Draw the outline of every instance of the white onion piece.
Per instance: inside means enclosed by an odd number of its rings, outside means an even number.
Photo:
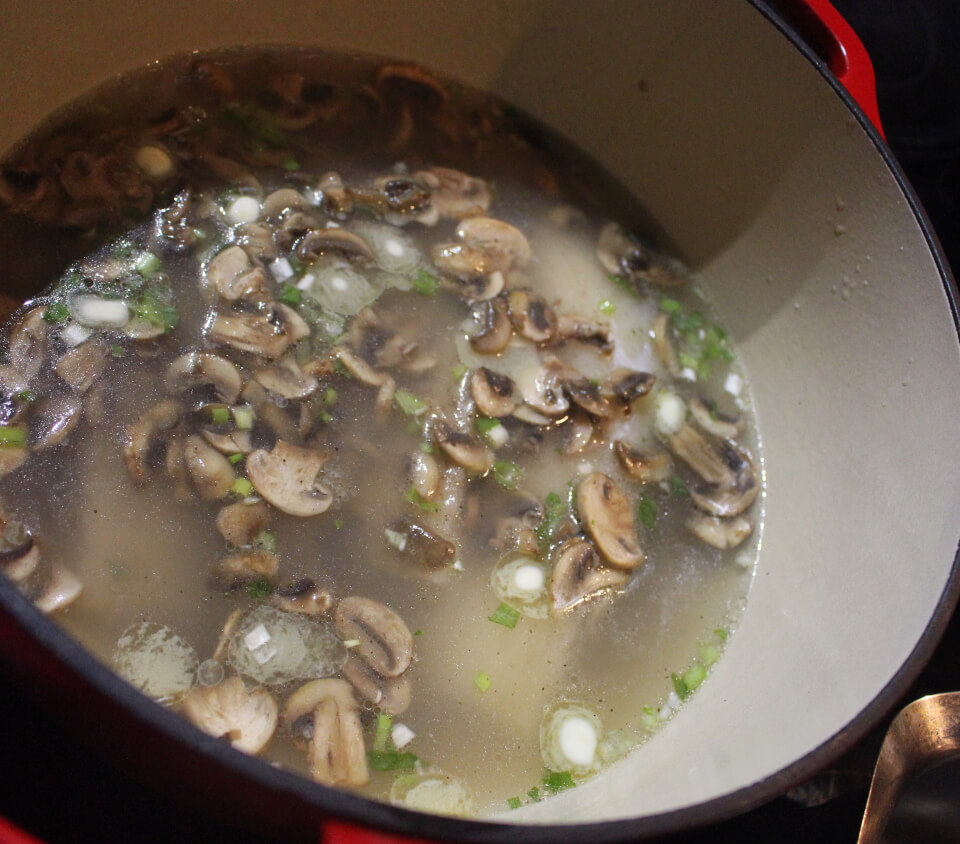
[[[549,615],[550,605],[548,567],[544,562],[521,554],[512,554],[501,559],[494,568],[491,575],[491,586],[499,599],[527,617],[539,619],[545,618]]]
[[[396,778],[390,793],[390,799],[392,803],[420,811],[441,815],[464,816],[471,814],[473,806],[472,797],[464,784],[456,778],[440,773],[429,773]]]
[[[548,769],[557,772],[569,772],[575,776],[585,776],[596,772],[603,763],[597,751],[603,735],[603,725],[599,715],[581,705],[564,701],[557,704],[547,712],[541,724],[540,737],[542,758]]]
[[[663,390],[657,396],[655,402],[655,425],[659,433],[669,436],[680,430],[686,419],[687,411],[686,404],[680,396],[668,390]]]
[[[327,309],[341,315],[353,315],[374,302],[379,296],[383,288],[376,286],[361,274],[346,266],[328,266],[322,269],[314,269],[316,280],[306,294]]]
[[[192,646],[167,626],[152,622],[141,622],[126,629],[118,640],[113,660],[115,669],[118,674],[147,695],[161,702],[173,702],[191,689],[194,684],[199,661],[196,653]]]
[[[355,233],[361,236],[369,245],[379,267],[388,272],[408,276],[414,273],[420,266],[422,261],[420,253],[406,234],[394,226],[372,223],[361,223],[354,227]]]
[[[71,315],[80,325],[90,328],[120,328],[127,324],[130,318],[130,312],[126,303],[120,300],[107,299],[95,294],[80,294],[68,297],[67,306]]]
[[[259,219],[260,211],[260,203],[256,198],[249,196],[241,196],[234,200],[228,207],[226,211],[226,217],[229,223],[233,225],[239,225],[253,222]]]

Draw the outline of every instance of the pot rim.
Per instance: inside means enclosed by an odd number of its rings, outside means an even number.
[[[80,681],[117,704],[140,723],[191,753],[197,753],[271,793],[285,796],[315,809],[321,825],[320,815],[394,834],[473,842],[500,842],[506,839],[542,844],[568,837],[572,832],[591,842],[611,842],[655,837],[709,826],[757,808],[818,771],[856,744],[886,716],[920,673],[943,634],[960,598],[960,551],[958,547],[947,581],[922,635],[891,679],[847,725],[787,766],[761,780],[715,798],[659,814],[580,824],[519,824],[430,816],[343,791],[317,785],[294,773],[275,768],[193,728],[185,719],[158,705],[118,677],[61,628],[37,611],[11,583],[0,577],[0,608],[35,642]],[[955,332],[960,343],[957,287],[933,227],[894,156],[855,100],[829,71],[826,64],[764,0],[748,0],[751,5],[804,55],[857,119],[900,189],[926,240],[948,300]],[[5,655],[16,664],[16,654]],[[191,802],[198,802],[199,795],[191,795]]]

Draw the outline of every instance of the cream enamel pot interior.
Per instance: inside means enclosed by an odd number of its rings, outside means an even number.
[[[259,814],[261,827],[305,832],[329,814],[401,832],[479,840],[545,840],[579,834],[592,841],[653,834],[721,818],[770,798],[836,756],[892,706],[931,648],[956,598],[955,557],[960,536],[960,476],[952,462],[960,447],[960,347],[948,273],[889,155],[840,93],[762,11],[742,0],[656,2],[552,0],[394,3],[360,0],[301,3],[156,2],[141,4],[89,0],[83,4],[3,2],[5,78],[0,94],[0,148],[6,148],[53,108],[110,75],[174,52],[244,43],[298,43],[394,56],[417,61],[505,97],[573,139],[631,187],[702,280],[740,349],[754,390],[763,446],[766,520],[759,565],[741,625],[708,682],[644,749],[589,783],[501,818],[511,827],[428,818],[314,786],[208,740],[119,683],[1,583],[3,650],[17,673],[46,698],[83,695],[71,717],[125,764],[139,765],[118,731],[139,730],[159,755],[139,766],[168,788],[187,770],[191,799]],[[587,823],[581,834],[556,826]]]

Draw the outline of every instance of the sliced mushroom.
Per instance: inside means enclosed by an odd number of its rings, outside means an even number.
[[[255,314],[243,313],[217,314],[207,329],[208,337],[211,342],[270,358],[279,358],[294,343],[310,335],[310,328],[296,312],[282,303],[275,303],[264,312]]]
[[[437,462],[432,455],[417,450],[412,453],[408,460],[408,473],[411,483],[418,494],[425,499],[433,498],[440,486],[440,471]]]
[[[79,422],[82,414],[82,404],[78,396],[72,392],[42,397],[37,401],[32,409],[30,420],[32,449],[41,452],[59,445],[66,441]]]
[[[351,375],[368,386],[381,386],[390,378],[385,373],[377,372],[362,358],[342,346],[337,346],[334,350],[336,356]]]
[[[614,346],[613,334],[610,324],[580,316],[567,314],[558,316],[556,336],[563,340],[571,340],[595,346],[605,354],[612,353]]]
[[[291,400],[305,398],[315,391],[318,385],[317,379],[310,375],[304,374],[293,357],[286,357],[275,364],[259,368],[254,371],[254,376],[261,385],[272,393],[286,399]]]
[[[436,106],[448,101],[449,95],[441,82],[419,65],[405,62],[394,62],[380,66],[377,75],[377,86],[384,92],[405,100],[415,100],[427,105]]]
[[[483,475],[490,471],[494,462],[494,455],[491,449],[469,435],[453,430],[441,423],[437,425],[436,436],[437,442],[442,450],[456,463],[471,472]]]
[[[538,412],[550,417],[560,416],[567,412],[570,405],[556,372],[544,367],[536,378],[526,387],[521,391],[525,403]],[[520,413],[521,407],[513,414],[521,419]],[[543,424],[535,422],[531,424]]]
[[[411,559],[417,564],[427,569],[444,567],[452,563],[456,555],[456,546],[450,541],[418,523],[405,519],[394,521],[387,529],[386,534],[391,544],[404,556]]]
[[[242,454],[246,455],[255,450],[251,431],[240,429],[229,431],[221,431],[209,428],[203,428],[200,433],[206,441],[223,454],[227,455]]]
[[[551,599],[553,610],[562,611],[575,606],[588,599],[624,585],[629,580],[629,573],[606,566],[594,546],[585,538],[577,536],[564,543],[557,551],[550,586]]]
[[[351,650],[383,677],[397,677],[407,669],[413,656],[413,636],[401,617],[384,605],[370,598],[353,596],[341,600],[335,611],[334,619],[338,634],[342,641],[359,640],[359,644]]]
[[[472,375],[470,381],[471,394],[479,411],[489,417],[503,417],[512,414],[516,408],[517,402],[514,396],[515,385],[512,379],[485,367],[480,367]]]
[[[563,381],[563,389],[572,402],[591,415],[600,418],[610,417],[612,410],[609,403],[602,394],[599,385],[582,376],[575,377]]]
[[[319,256],[325,254],[336,254],[349,260],[373,264],[376,258],[367,241],[355,233],[343,228],[336,227],[324,229],[313,229],[307,232],[297,244],[297,254],[300,259],[309,262],[316,261]]]
[[[743,430],[743,418],[721,414],[714,403],[709,404],[702,396],[696,396],[688,404],[692,415],[701,428],[719,438],[734,440]]]
[[[632,448],[622,441],[617,441],[613,443],[615,453],[621,465],[629,475],[642,483],[656,483],[664,481],[671,477],[673,469],[673,464],[669,453],[664,452],[654,453],[645,453]]]
[[[23,583],[36,571],[41,559],[40,550],[31,533],[21,522],[3,518],[0,536],[0,571],[14,583]]]
[[[567,422],[563,423],[564,441],[561,449],[562,453],[569,456],[581,452],[590,446],[596,431],[593,418],[585,412],[577,411],[571,413]]]
[[[733,474],[733,480],[725,484],[713,484],[709,483],[695,484],[690,488],[691,499],[697,507],[713,515],[728,518],[739,515],[749,508],[758,495],[760,487],[758,478],[748,454],[736,444],[728,441],[721,441],[720,448],[724,460]]]
[[[281,188],[265,197],[261,206],[260,219],[268,219],[279,218],[287,210],[301,211],[308,210],[311,206],[303,196],[293,188]]]
[[[229,493],[232,485],[236,478],[233,467],[227,458],[199,436],[191,435],[184,440],[184,463],[191,480],[200,497],[205,500],[214,500],[226,497]]]
[[[408,709],[412,696],[411,685],[407,675],[387,678],[382,676],[358,656],[350,654],[342,670],[343,678],[349,681],[359,696],[381,711],[389,715],[399,715]]]
[[[270,521],[270,508],[264,501],[258,501],[253,503],[237,502],[226,505],[219,511],[216,520],[217,529],[226,542],[238,547],[251,546],[256,536],[266,529]]]
[[[45,305],[30,310],[22,316],[10,333],[8,344],[8,358],[11,365],[26,380],[33,378],[39,371],[49,351],[49,332],[50,326],[43,318]]]
[[[185,448],[185,436],[175,433],[167,440],[165,450],[164,468],[169,479],[173,482],[175,495],[180,501],[187,501],[193,498],[194,491],[189,479],[189,475],[186,467]]]
[[[216,738],[227,738],[233,747],[249,754],[257,754],[267,745],[276,730],[279,712],[278,705],[270,693],[262,687],[248,692],[240,676],[232,676],[216,685],[207,687],[199,685],[193,687],[183,700],[182,707],[184,714],[196,727]]]
[[[611,222],[602,229],[598,239],[597,256],[604,269],[608,272],[628,280],[640,289],[642,284],[649,283],[662,287],[674,287],[683,283],[686,272],[679,262],[662,256],[647,248],[640,240],[623,229],[619,224]]]
[[[236,243],[244,248],[248,255],[256,259],[272,260],[278,257],[279,250],[274,240],[274,234],[271,226],[264,223],[253,222],[241,225],[236,228]]]
[[[199,388],[211,388],[220,399],[227,404],[236,403],[242,387],[242,377],[236,365],[221,356],[209,353],[189,352],[175,359],[168,367],[164,381],[166,389],[176,394]]]
[[[247,252],[240,245],[232,245],[224,249],[212,258],[204,270],[203,282],[205,288],[213,291],[225,300],[231,302],[260,297],[268,290],[268,281],[262,268],[255,265]]]
[[[529,340],[540,345],[546,344],[553,340],[557,333],[558,323],[557,317],[552,307],[541,297],[526,290],[512,290],[508,296],[508,307],[510,319],[517,333]]]
[[[675,377],[679,374],[680,370],[679,362],[670,337],[669,326],[669,315],[661,312],[654,321],[653,330],[654,347],[661,362],[669,374]]]
[[[328,613],[334,607],[334,598],[328,590],[316,586],[314,582],[307,577],[298,581],[291,586],[276,589],[270,600],[271,605],[286,612],[293,612],[309,616],[316,616]]]
[[[181,411],[178,403],[172,400],[164,400],[153,406],[138,417],[136,421],[126,428],[124,439],[124,460],[128,470],[135,481],[142,483],[146,482],[150,467],[162,461],[163,455],[161,450],[166,433],[180,421]]]
[[[716,548],[726,549],[738,546],[749,536],[753,528],[751,522],[743,516],[737,516],[730,518],[720,518],[711,515],[701,514],[688,520],[685,525],[691,532],[704,542]]]
[[[686,423],[674,434],[667,438],[667,443],[673,453],[681,459],[708,484],[724,487],[731,486],[735,481],[735,473],[723,454],[692,424]]]
[[[260,549],[244,549],[244,550],[229,554],[218,562],[215,572],[216,580],[228,589],[237,587],[262,578],[271,581],[275,581],[279,568],[279,558],[275,553]]]
[[[515,267],[521,268],[529,262],[532,252],[526,237],[519,229],[503,221],[488,217],[473,217],[461,222],[457,230],[457,236],[467,248],[479,250],[495,262],[488,266],[487,272],[497,270],[505,274]]]
[[[605,390],[612,394],[614,398],[629,409],[632,402],[649,394],[656,380],[655,375],[645,372],[619,368],[610,373],[605,382]]]
[[[54,564],[49,570],[44,588],[38,597],[34,599],[34,604],[42,613],[49,614],[64,609],[74,602],[79,596],[83,589],[83,585],[79,578],[70,571],[59,564]]]
[[[631,570],[643,563],[643,554],[635,526],[632,509],[629,502],[612,479],[603,473],[595,472],[582,479],[577,488],[577,507],[581,524],[594,542],[598,550],[611,565],[624,570]]]
[[[291,734],[308,742],[308,761],[312,778],[321,784],[355,786],[365,784],[369,779],[359,708],[350,685],[346,680],[325,678],[308,682],[292,694],[284,706],[283,722]]]
[[[23,446],[0,446],[0,478],[5,477],[19,468],[26,462],[30,455],[29,449]]]
[[[91,339],[64,353],[56,363],[56,373],[64,382],[78,392],[85,393],[104,370],[109,352],[108,344],[98,339]]]
[[[491,282],[499,285],[498,294],[503,287],[503,274],[499,269],[500,263],[494,257],[479,249],[470,247],[462,243],[442,243],[433,247],[431,254],[434,265],[443,273],[470,283],[477,279],[485,279],[476,286],[484,290],[492,283],[488,280],[497,275],[498,281]],[[489,297],[467,294],[467,298],[481,299]]]
[[[487,214],[492,198],[491,192],[486,182],[455,169],[436,166],[427,171],[414,174],[415,178],[427,184],[432,190],[432,201],[441,217],[458,220]]]
[[[270,503],[282,511],[291,515],[305,517],[321,514],[329,508],[333,501],[333,494],[329,489],[318,482],[318,475],[327,459],[327,453],[294,445],[279,439],[271,451],[260,449],[250,454],[246,461],[248,477],[258,492]]]
[[[473,308],[473,314],[478,326],[478,331],[470,336],[469,341],[474,350],[483,354],[495,354],[503,351],[509,343],[513,334],[513,329],[509,316],[507,303],[503,297],[498,297],[491,300],[487,300],[477,303]]]

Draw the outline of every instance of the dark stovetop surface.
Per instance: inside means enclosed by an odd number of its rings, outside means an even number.
[[[230,841],[234,844],[255,844],[260,840],[203,815],[133,780],[44,716],[20,691],[0,682],[0,813],[49,843],[76,842]],[[960,268],[960,4],[953,0],[834,0],[834,4],[853,26],[870,51],[877,74],[880,111],[889,143],[927,211],[952,267]],[[743,816],[705,830],[671,839],[682,844],[724,841],[831,844],[855,842],[871,771],[888,719],[843,758],[801,788]],[[924,777],[905,795],[887,839],[889,844],[960,843],[960,764],[948,765]],[[960,689],[960,617],[956,615],[927,667],[904,698],[903,704],[925,694]]]

